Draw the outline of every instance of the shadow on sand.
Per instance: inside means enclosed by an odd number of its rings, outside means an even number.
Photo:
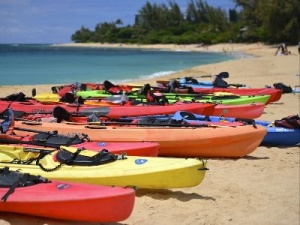
[[[161,189],[155,190],[157,189],[150,190],[142,189],[138,189],[136,193],[137,198],[138,197],[142,197],[145,195],[146,195],[154,199],[165,200],[173,198],[183,202],[187,202],[193,199],[208,200],[215,201],[215,199],[211,197],[205,196],[200,195],[196,193],[185,193],[182,191],[176,191]]]

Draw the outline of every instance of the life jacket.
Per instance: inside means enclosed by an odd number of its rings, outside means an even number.
[[[10,134],[13,132],[14,126],[14,113],[12,109],[10,108],[9,108],[5,110],[4,115],[4,119],[1,123],[0,125],[1,131],[1,133]]]
[[[280,82],[281,83],[274,83],[273,86],[277,89],[283,90],[282,91],[282,93],[292,93],[293,91],[291,87],[292,86],[288,86]]]
[[[291,129],[297,128],[295,129],[300,129],[300,119],[299,115],[290,115],[290,116],[282,118],[281,120],[275,120],[274,123],[276,127],[293,128]]]

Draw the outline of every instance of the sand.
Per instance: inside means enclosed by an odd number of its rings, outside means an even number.
[[[208,170],[202,183],[196,187],[170,190],[137,190],[135,206],[132,214],[128,219],[114,224],[145,225],[149,224],[164,225],[189,225],[194,224],[217,225],[226,224],[235,225],[240,224],[275,225],[284,224],[295,225],[300,224],[299,185],[300,176],[299,171],[299,146],[286,148],[270,147],[259,147],[251,154],[240,159],[208,159]],[[207,51],[219,51],[228,54],[232,51],[239,51],[254,55],[254,57],[195,67],[171,75],[150,80],[136,81],[142,84],[146,82],[154,85],[156,80],[168,79],[172,77],[193,76],[208,74],[214,75],[224,71],[229,72],[230,76],[226,81],[230,83],[243,83],[253,87],[262,87],[279,82],[293,86],[299,85],[300,61],[296,46],[288,47],[292,54],[287,56],[274,56],[276,47],[259,44],[220,44],[205,48],[194,45],[182,46],[168,45],[146,46],[135,46],[133,47],[165,48],[177,50]],[[299,101],[299,94],[284,94],[280,100],[265,107],[265,112],[259,119],[270,121],[294,114],[300,114]],[[32,217],[8,213],[0,213],[0,225],[9,224],[15,225],[24,224],[38,225],[45,224],[51,225],[58,224],[92,224]],[[9,94],[21,91],[30,96],[33,86],[21,86],[9,87],[1,86],[0,91],[0,96],[4,97]],[[37,93],[50,92],[51,85],[36,85]],[[108,47],[132,47],[125,45],[109,45]]]

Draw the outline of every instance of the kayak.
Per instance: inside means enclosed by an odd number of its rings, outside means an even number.
[[[10,108],[5,111],[5,118],[4,122],[10,125],[7,132],[0,133],[0,143],[9,144],[20,144],[24,146],[39,146],[55,148],[57,149],[61,146],[72,146],[78,148],[82,148],[96,151],[100,151],[106,149],[116,154],[126,153],[127,155],[142,156],[157,156],[158,152],[159,144],[152,142],[126,142],[122,143],[116,142],[91,141],[89,137],[83,133],[76,135],[74,134],[62,135],[55,131],[53,132],[38,132],[35,134],[29,133],[22,135],[18,135],[15,133],[17,128],[14,127],[14,111]]]
[[[161,89],[168,89],[173,91],[178,90],[176,91],[188,90],[189,87],[193,93],[204,94],[212,94],[218,92],[225,92],[234,94],[242,96],[247,95],[270,95],[270,99],[268,100],[266,104],[277,101],[281,98],[282,91],[275,88],[268,87],[262,88],[248,88],[244,85],[238,84],[229,84],[221,78],[228,78],[229,74],[225,72],[223,72],[216,76],[215,81],[201,81],[196,79],[192,77],[186,77],[177,79],[179,80],[163,81],[157,81],[157,83]]]
[[[102,106],[94,107],[81,104],[71,104],[60,102],[50,102],[52,103],[39,102],[35,100],[28,100],[24,102],[10,101],[0,100],[0,111],[4,111],[9,107],[15,111],[15,116],[25,114],[51,114],[56,106],[62,107],[68,111],[75,113],[79,113],[87,115],[95,114],[99,116],[114,118],[119,118],[122,116],[140,116],[144,115],[165,114],[169,114],[174,113],[179,110],[189,111],[195,113],[204,114],[206,115],[212,113],[214,109],[214,104],[208,103],[185,103],[179,102],[172,104],[151,104],[127,105],[120,105],[112,107],[108,106]]]
[[[89,124],[63,123],[45,123],[27,122],[15,121],[15,127],[28,130],[51,131],[56,130],[62,134],[66,134],[71,133],[76,134],[85,133],[89,136],[91,140],[96,141],[102,140],[103,141],[132,142],[152,141],[160,144],[158,155],[164,156],[187,157],[220,157],[235,158],[242,157],[253,152],[258,147],[266,133],[266,129],[263,127],[254,128],[252,125],[233,127],[176,127],[164,126],[158,127],[122,126],[118,125],[114,126],[93,125]],[[18,130],[17,133],[22,132]]]
[[[202,95],[204,94],[188,94],[166,93],[162,93],[169,103],[173,103],[178,101],[189,102],[202,102],[204,103],[209,102],[221,104],[232,105],[241,104],[262,103],[266,104],[270,99],[271,95],[248,95],[242,96],[225,93]],[[117,97],[109,93],[105,93],[101,90],[91,90],[89,91],[80,91],[76,92],[76,96],[81,97],[84,99],[93,98],[104,99],[112,97]],[[125,94],[127,98],[133,100],[131,99],[137,100],[143,102],[149,101],[146,96],[142,94],[137,94],[136,92],[134,93]],[[124,96],[120,95],[116,95],[120,99]],[[85,101],[85,104],[88,104],[88,101]],[[93,102],[93,106],[97,103]]]
[[[102,83],[86,83],[76,82],[72,84],[58,86],[54,86],[51,88],[52,92],[52,93],[57,94],[61,97],[62,97],[67,93],[73,93],[77,91],[96,90],[103,90],[103,92],[116,92],[114,93],[123,92],[130,92],[134,89],[132,85],[115,85],[110,82],[110,81],[107,80]]]
[[[206,116],[194,114],[187,112],[176,112],[171,118],[177,121],[184,121],[190,124],[208,124],[212,123],[214,124],[222,122],[222,125],[231,124],[235,124],[239,121],[247,123],[253,123],[259,126],[263,126],[268,130],[262,141],[260,145],[267,146],[294,146],[300,143],[300,128],[291,128],[276,126],[276,123],[262,120],[246,120],[239,118],[220,117],[212,116]]]
[[[118,154],[126,153],[127,155],[134,156],[157,156],[158,154],[159,144],[154,142],[114,142],[96,141],[92,141],[88,140],[88,137],[83,134],[79,135],[61,135],[56,132],[39,132],[36,134],[31,134],[29,131],[27,135],[20,135],[0,134],[0,143],[5,144],[19,144],[25,147],[32,147],[41,146],[56,149],[62,146],[70,146],[78,148],[82,148],[95,151],[100,151],[106,149],[113,153]]]
[[[206,171],[206,161],[195,158],[174,158],[152,157],[139,157],[133,156],[117,155],[104,151],[98,152],[78,149],[73,147],[63,147],[55,151],[40,147],[36,148],[29,148],[21,146],[4,145],[0,145],[0,167],[9,166],[11,170],[18,171],[35,175],[40,175],[49,179],[90,184],[121,186],[127,187],[131,186],[143,189],[163,189],[191,187],[196,186],[202,182]]]
[[[91,185],[78,183],[50,180],[43,177],[29,174],[28,180],[22,182],[19,180],[20,184],[13,190],[13,182],[18,182],[18,178],[26,178],[25,173],[10,171],[8,167],[5,167],[0,170],[0,184],[1,182],[0,195],[3,201],[0,201],[0,211],[24,214],[34,216],[59,219],[64,220],[94,222],[117,222],[127,219],[131,214],[133,210],[135,199],[135,192],[132,188],[114,187],[95,185]],[[9,189],[14,191],[9,194]]]
[[[196,93],[212,94],[217,92],[230,93],[242,96],[247,95],[270,95],[270,97],[266,104],[270,104],[268,103],[279,101],[282,95],[282,91],[274,88],[219,88],[213,87],[215,88],[193,88],[193,91]]]

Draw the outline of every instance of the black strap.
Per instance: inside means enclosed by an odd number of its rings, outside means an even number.
[[[1,199],[1,201],[2,199],[5,203],[7,199],[12,193],[14,193],[15,188],[19,186],[22,182],[22,180],[20,179],[18,180],[11,185],[9,189],[6,193]]]

